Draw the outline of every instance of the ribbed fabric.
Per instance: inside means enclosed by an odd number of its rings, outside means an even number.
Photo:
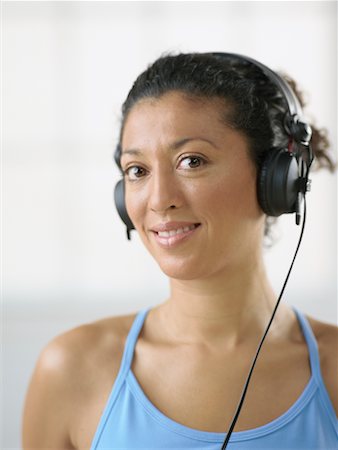
[[[92,443],[91,450],[142,449],[191,449],[220,450],[226,434],[201,431],[187,427],[168,418],[151,403],[144,393],[131,370],[131,366],[135,346],[146,316],[149,310],[142,310],[136,317],[127,338],[120,369]],[[231,450],[263,449],[276,450],[319,450],[338,450],[338,422],[322,378],[316,341],[307,319],[296,310],[296,314],[308,346],[311,370],[311,378],[299,398],[286,412],[276,419],[263,426],[248,430],[233,433],[227,448]]]

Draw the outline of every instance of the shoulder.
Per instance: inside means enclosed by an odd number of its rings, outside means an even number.
[[[338,379],[337,375],[338,371],[338,327],[334,325],[325,323],[312,318],[308,317],[309,322],[317,342],[319,352],[321,369],[324,381],[332,402],[338,416]]]
[[[334,325],[322,322],[310,317],[307,317],[317,342],[319,351],[322,369],[328,366],[337,369],[338,359],[337,351],[338,347],[338,327]]]
[[[24,413],[23,439],[25,448],[41,448],[52,444],[57,448],[72,448],[71,430],[77,426],[77,421],[81,419],[81,411],[86,410],[97,397],[104,397],[109,390],[118,372],[124,348],[125,340],[136,315],[129,315],[105,319],[75,328],[54,338],[42,351],[36,365],[27,394]]]
[[[111,355],[116,360],[122,355],[126,338],[135,317],[135,315],[108,318],[88,324],[82,325],[66,332],[53,339],[43,350],[39,358],[37,365],[37,370],[40,370],[53,377],[62,379],[66,377],[69,383],[69,376],[76,375],[80,373],[83,375],[83,370],[92,368],[97,363],[101,363],[107,354]]]

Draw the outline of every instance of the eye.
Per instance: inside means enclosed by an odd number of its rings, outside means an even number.
[[[138,179],[141,178],[146,175],[146,171],[144,168],[134,165],[136,166],[131,166],[124,170],[124,175],[129,179],[127,180],[133,181]]]
[[[200,156],[192,155],[191,156],[187,156],[180,159],[178,167],[182,169],[192,169],[197,168],[205,164],[206,160]]]

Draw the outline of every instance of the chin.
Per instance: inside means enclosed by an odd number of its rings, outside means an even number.
[[[161,261],[157,260],[162,272],[170,278],[180,280],[193,280],[206,278],[210,273],[210,268],[213,265],[209,265],[209,270],[205,264],[201,265],[201,260],[199,257],[197,261],[189,261],[185,258],[181,260],[175,259],[174,261],[170,261],[168,257],[168,259]]]
[[[173,279],[185,281],[190,281],[204,278],[200,272],[198,271],[179,271],[176,269],[171,270],[167,270],[162,267],[161,268],[162,271],[168,278]]]

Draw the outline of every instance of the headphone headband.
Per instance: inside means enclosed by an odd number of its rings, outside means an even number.
[[[311,127],[304,121],[302,108],[298,99],[293,90],[285,80],[275,72],[268,67],[252,58],[240,54],[220,52],[213,52],[212,55],[225,59],[237,59],[244,62],[250,63],[260,69],[269,80],[273,82],[282,93],[286,101],[288,109],[288,113],[285,125],[286,129],[295,140],[299,144],[307,145],[310,141],[312,134]]]

